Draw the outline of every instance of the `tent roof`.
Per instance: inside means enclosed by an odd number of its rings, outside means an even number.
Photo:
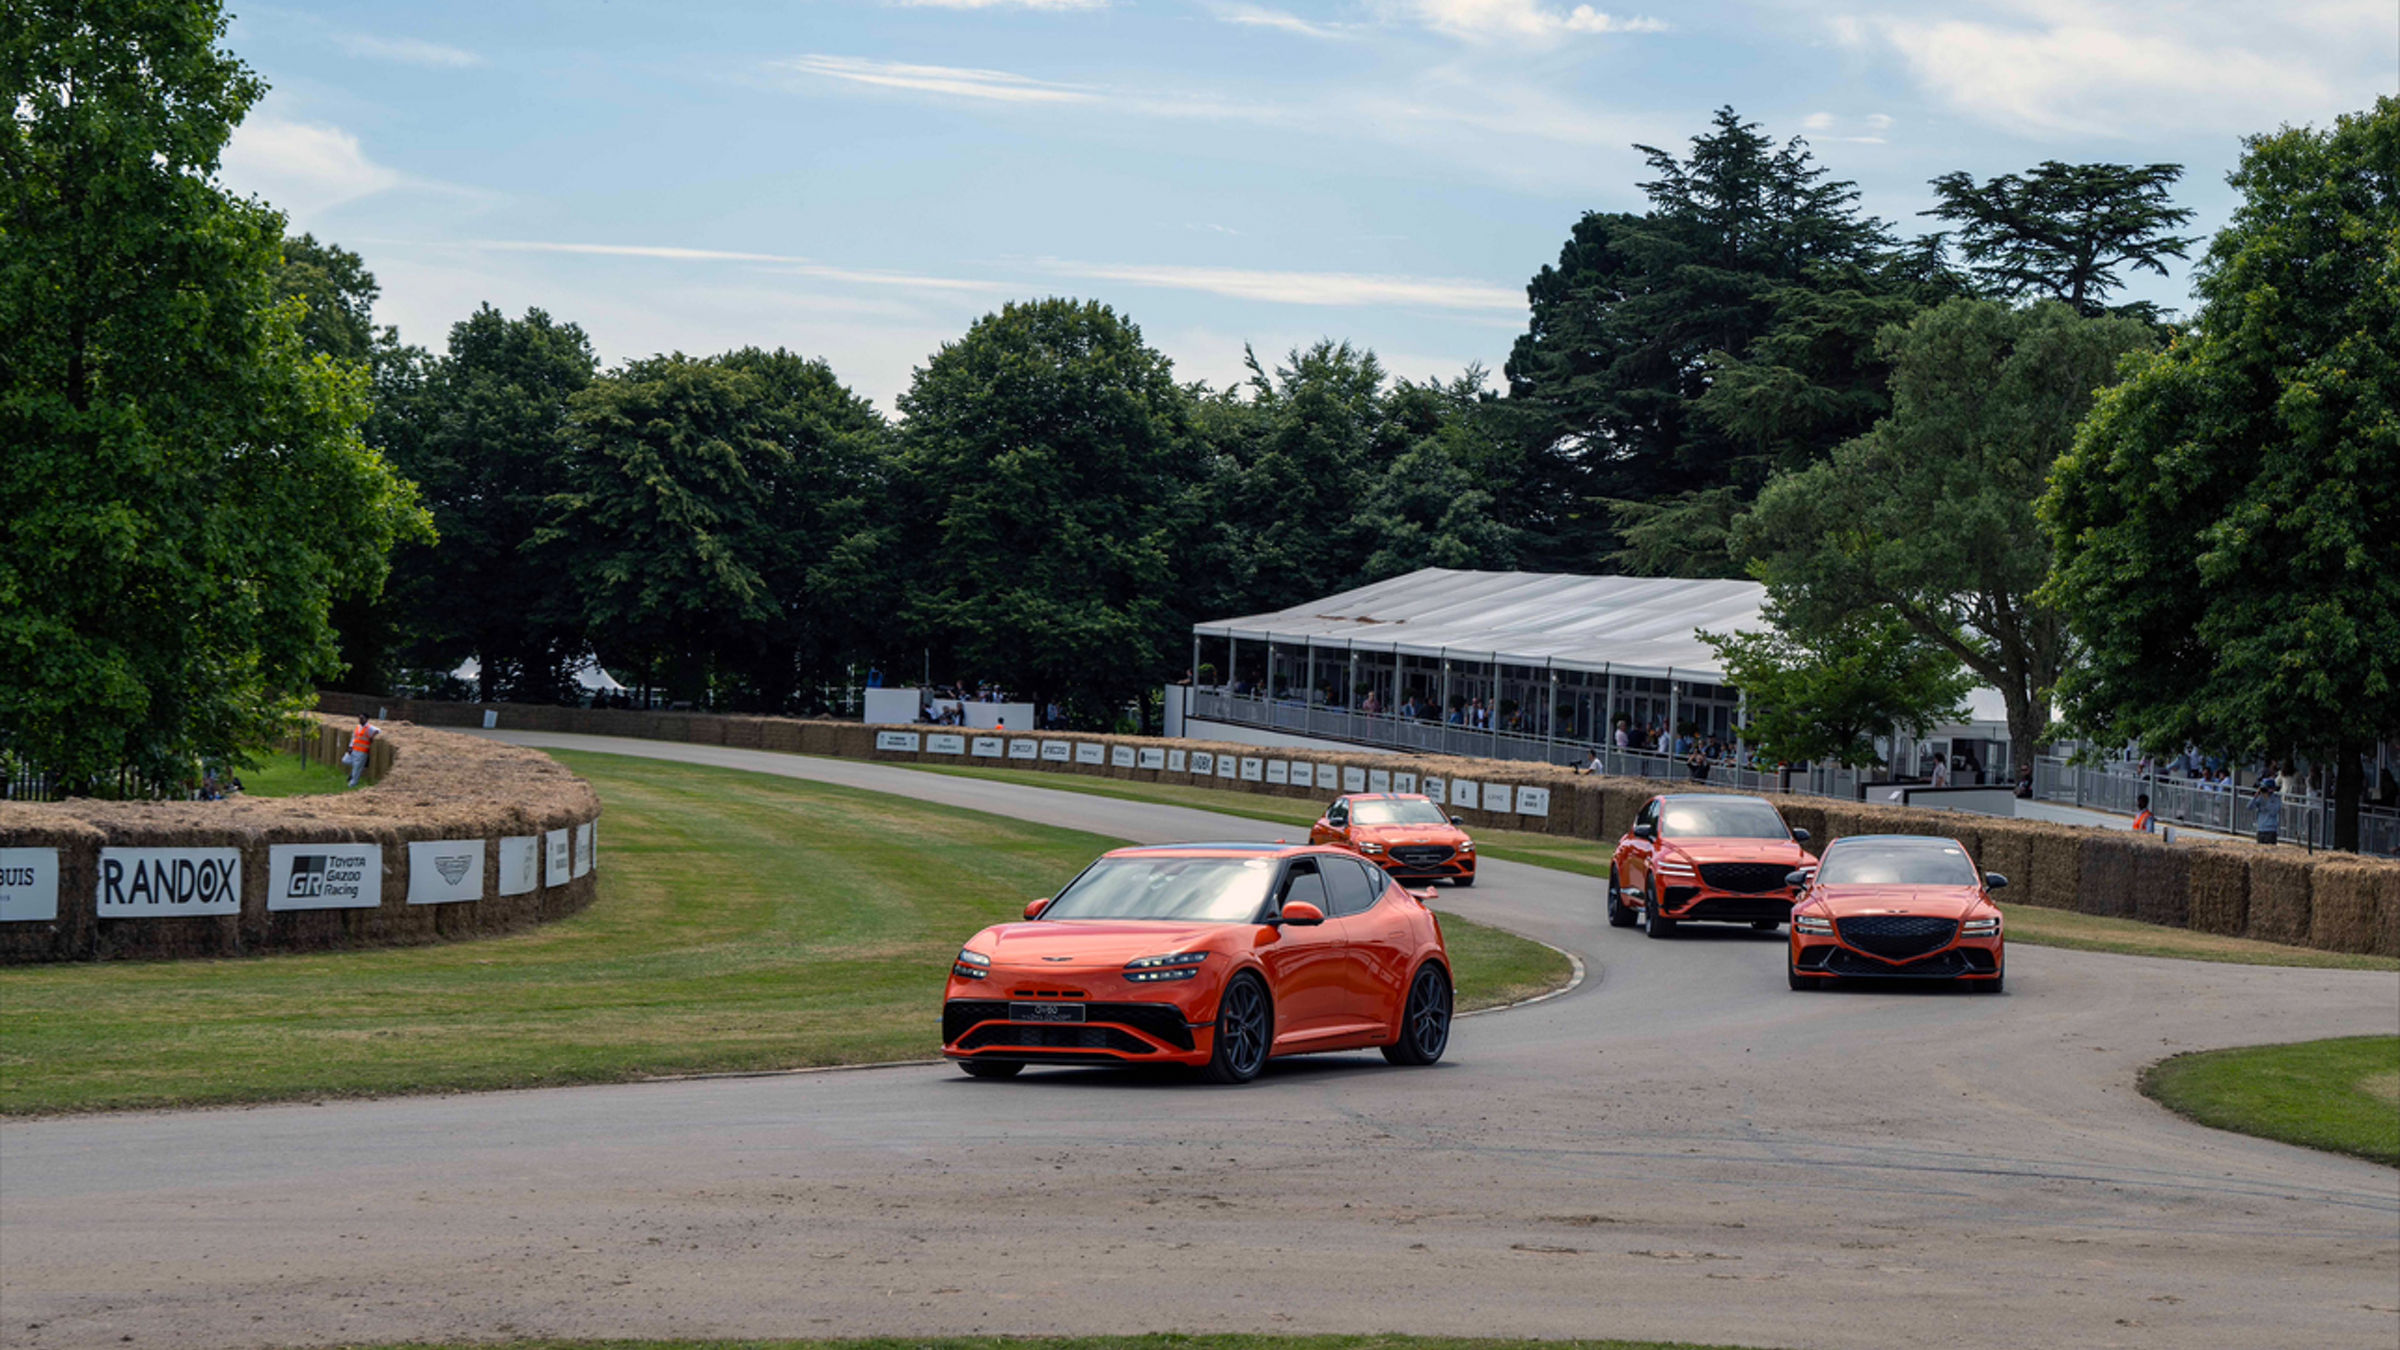
[[[1695,636],[1695,629],[1721,633],[1761,629],[1764,588],[1756,582],[1513,572],[1484,572],[1428,568],[1272,613],[1195,624],[1195,635],[1341,647],[1424,656],[1652,676],[1723,682],[1715,653]]]

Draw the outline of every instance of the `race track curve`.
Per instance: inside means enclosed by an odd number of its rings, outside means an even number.
[[[1280,1063],[1243,1090],[1065,1069],[989,1084],[927,1066],[429,1098],[32,1121],[0,1127],[0,1345],[235,1346],[503,1336],[739,1336],[1244,1330],[1655,1337],[1766,1346],[2362,1346],[2400,1343],[2400,1171],[2188,1125],[2135,1093],[2138,1068],[2179,1049],[2400,1030],[2400,974],[2214,965],[2017,946],[2006,996],[1879,992],[1800,995],[1782,987],[1779,936],[1703,930],[1669,943],[1604,926],[1590,879],[1487,861],[1482,885],[1436,903],[1578,952],[1591,976],[1567,997],[1461,1022],[1442,1066],[1398,1071],[1370,1053]],[[1138,840],[1278,836],[1278,826],[1206,813],[850,762],[682,744],[525,734],[517,742],[725,765],[855,785]]]

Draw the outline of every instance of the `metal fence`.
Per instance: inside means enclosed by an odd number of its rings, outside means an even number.
[[[2125,815],[2135,814],[2137,797],[2147,794],[2157,821],[2182,828],[2250,837],[2257,834],[2259,805],[2254,789],[2196,779],[2160,775],[2142,776],[2123,764],[2077,765],[2046,755],[2035,762],[2036,799]],[[2287,791],[2281,794],[2278,837],[2281,841],[2330,849],[2334,826],[2332,803],[2320,794]],[[2400,810],[2365,805],[2360,812],[2360,852],[2384,856],[2400,856]]]

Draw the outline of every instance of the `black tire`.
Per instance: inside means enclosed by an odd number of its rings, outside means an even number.
[[[1404,1007],[1400,1035],[1394,1044],[1382,1047],[1382,1054],[1392,1065],[1421,1066],[1437,1062],[1444,1054],[1453,1016],[1454,996],[1450,981],[1440,966],[1429,962],[1421,968],[1411,984],[1408,1000]]]
[[[979,1079],[1001,1080],[1016,1077],[1026,1066],[1021,1062],[981,1060],[971,1059],[959,1061],[960,1067],[968,1076]]]
[[[1751,926],[1754,931],[1770,932],[1778,930],[1782,925],[1780,921],[1768,919],[1752,921]]]
[[[1976,992],[1989,995],[2002,994],[2005,976],[2003,972],[1986,981],[1973,981],[1973,986]]]
[[[1795,991],[1812,991],[1822,988],[1825,982],[1822,977],[1803,975],[1796,970],[1787,970],[1788,986]]]
[[[1656,894],[1646,892],[1643,912],[1645,932],[1651,939],[1665,939],[1674,936],[1679,921],[1659,915]]]
[[[1607,920],[1610,926],[1618,928],[1628,928],[1635,925],[1639,917],[1638,913],[1623,903],[1613,866],[1605,882],[1605,903]]]
[[[1249,1082],[1259,1074],[1270,1054],[1273,1032],[1272,1006],[1265,987],[1256,976],[1246,971],[1234,976],[1221,996],[1210,1059],[1202,1073],[1211,1082],[1230,1085]]]
[[[1471,888],[1475,882],[1475,878],[1473,874],[1456,876],[1451,879],[1451,884],[1456,888]]]

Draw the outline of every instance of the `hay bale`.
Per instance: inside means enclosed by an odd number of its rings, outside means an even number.
[[[2107,832],[2082,842],[2075,908],[2082,913],[2112,917],[2131,917],[2135,908],[2136,880],[2136,845],[2129,833]]]
[[[1811,840],[1807,845],[1812,851],[1821,849],[1828,840],[1828,834],[1823,799],[1797,797],[1784,795],[1770,797],[1789,826],[1808,831]]]
[[[2362,861],[2339,859],[2318,862],[2310,871],[2310,926],[2307,936],[2308,945],[2330,951],[2361,953],[2376,953],[2383,944],[2383,885],[2385,868]]]
[[[2024,824],[2031,838],[2029,899],[2043,907],[2070,910],[2076,908],[2081,886],[2081,851],[2084,839],[2093,832],[2039,822],[2028,822]]]
[[[2296,852],[2267,849],[2249,850],[2248,912],[2245,934],[2256,939],[2295,945],[2307,943],[2311,930],[2311,869],[2308,857]]]
[[[2221,845],[2178,845],[2186,856],[2187,880],[2187,925],[2196,931],[2237,936],[2247,930],[2250,863],[2244,851]]]
[[[1571,833],[1585,839],[1613,838],[1604,832],[1604,812],[1605,793],[1600,782],[1587,778],[1576,783],[1570,791],[1571,801]],[[1560,806],[1560,797],[1553,795],[1553,813],[1564,815],[1570,814]]]
[[[2167,844],[2150,835],[2128,835],[2135,842],[2134,907],[2130,916],[2147,923],[2176,927],[2189,927],[2192,908],[2191,851]]]
[[[1979,866],[1987,872],[1996,872],[2007,878],[2010,884],[2003,896],[2004,902],[2025,901],[2031,892],[2032,856],[2031,837],[2013,821],[1993,820],[1984,822],[1979,832],[1980,850],[1977,859]]]
[[[759,749],[764,747],[765,719],[746,717],[723,718],[723,744],[734,748]]]

